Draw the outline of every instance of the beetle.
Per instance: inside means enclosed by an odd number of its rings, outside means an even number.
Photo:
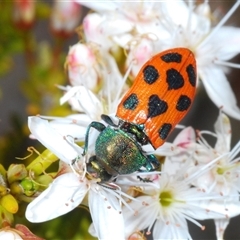
[[[123,97],[117,108],[116,117],[120,120],[116,125],[108,115],[101,115],[102,119],[107,125],[106,127],[103,123],[94,121],[88,127],[86,132],[83,156],[87,154],[90,129],[94,128],[100,132],[95,144],[95,155],[90,157],[87,166],[87,170],[90,174],[104,182],[106,182],[119,175],[132,173],[141,170],[143,166],[147,172],[159,168],[159,162],[153,154],[147,155],[142,148],[143,145],[150,144],[156,149],[161,146],[179,121],[184,117],[190,108],[195,95],[196,85],[196,61],[193,53],[188,48],[175,48],[161,52],[154,56],[143,65],[130,89]]]

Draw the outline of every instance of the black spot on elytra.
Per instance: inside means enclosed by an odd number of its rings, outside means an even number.
[[[151,65],[147,65],[143,70],[143,77],[145,82],[149,84],[152,84],[157,81],[159,77],[159,73],[157,69],[153,66]]]
[[[158,134],[159,132],[159,137],[163,140],[165,140],[169,134],[172,128],[172,125],[169,123],[164,123],[160,128]]]
[[[176,107],[177,110],[179,111],[183,111],[187,110],[190,106],[191,104],[191,100],[188,96],[184,95],[181,95],[178,100]]]
[[[176,69],[170,68],[172,69],[167,70],[166,75],[167,73],[167,79],[166,79],[168,86],[168,90],[174,89],[175,90],[179,89],[179,88],[183,87],[184,83],[184,79],[180,73]]]
[[[181,63],[182,57],[182,55],[178,53],[168,53],[164,55],[160,58],[165,62],[168,63],[174,62],[179,63]]]
[[[134,110],[137,106],[139,102],[138,98],[136,94],[132,93],[132,94],[128,96],[128,97],[123,103],[124,108],[127,109]]]
[[[189,81],[192,86],[195,87],[196,85],[196,73],[194,68],[192,64],[189,64],[186,69],[188,76]]]
[[[162,114],[167,111],[168,107],[167,102],[164,101],[159,98],[158,95],[152,95],[149,97],[148,108],[148,118],[157,116]]]

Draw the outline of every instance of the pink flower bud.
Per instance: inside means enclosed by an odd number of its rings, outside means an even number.
[[[93,42],[98,44],[105,49],[109,49],[111,47],[113,43],[108,36],[108,33],[106,33],[103,27],[104,27],[104,17],[99,14],[95,13],[91,13],[93,14],[89,14],[84,18],[83,23],[83,25],[84,33],[88,42]]]
[[[153,56],[154,52],[153,51],[153,45],[152,40],[149,39],[144,37],[142,37],[135,40],[132,40],[129,53],[127,60],[127,65],[128,65],[132,62],[133,62],[133,66],[131,72],[132,77],[135,78],[139,71],[142,65]]]
[[[98,66],[95,53],[93,49],[86,45],[79,43],[78,43],[73,46],[70,49],[66,60],[66,64],[68,71],[69,78],[71,85],[76,86],[84,85],[87,89],[93,90],[96,88],[98,81],[99,76],[98,75]]]
[[[59,37],[66,38],[70,36],[78,25],[80,21],[82,6],[72,1],[65,1],[55,0],[54,3],[51,16],[51,21],[50,23],[51,29],[55,35]]]
[[[26,30],[31,28],[33,26],[35,18],[35,3],[37,2],[30,0],[14,0],[13,16],[13,20],[14,22],[18,28]]]

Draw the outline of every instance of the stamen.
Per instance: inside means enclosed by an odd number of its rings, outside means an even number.
[[[215,179],[209,187],[208,188],[208,192],[207,190],[208,193],[212,192],[214,188],[217,184],[217,182]]]
[[[206,134],[210,135],[214,137],[217,137],[217,134],[213,132],[206,130],[201,130],[203,131],[199,131],[199,132],[201,135]]]
[[[198,139],[199,144],[206,146],[208,149],[212,149],[212,148],[206,140],[202,135],[203,134],[207,134],[211,135],[215,137],[216,137],[218,136],[214,133],[206,131],[197,131]]]
[[[238,0],[237,0],[230,10],[228,12],[221,20],[217,25],[205,39],[200,43],[199,48],[201,45],[201,47],[209,41],[214,35],[226,22],[231,16],[239,6],[240,5],[240,1]]]
[[[216,60],[212,61],[216,64],[219,64],[220,65],[229,67],[234,68],[240,69],[240,64],[228,62],[223,61],[219,60],[214,59]]]
[[[203,231],[205,228],[205,226],[201,225],[199,222],[192,218],[187,215],[186,216],[183,212],[184,217],[188,220],[193,223],[197,226],[201,228]]]
[[[61,90],[66,91],[67,91],[68,88],[65,86],[60,85],[56,84],[55,86]]]
[[[187,24],[186,27],[188,33],[189,31],[190,33],[191,29],[192,15],[194,6],[193,3],[193,1],[189,0],[188,1],[189,12],[188,17]]]
[[[187,127],[185,125],[177,124],[175,127],[175,128],[180,129],[185,129]]]
[[[107,101],[108,105],[107,103],[108,109],[108,113],[112,113],[113,107],[112,105],[111,92],[110,82],[111,80],[109,76],[109,74],[107,74],[107,78],[106,80],[107,84],[106,89],[107,87]]]
[[[240,151],[240,141],[238,141],[238,142],[231,151],[229,157],[231,158],[229,159],[234,159],[236,156]]]
[[[154,211],[154,213],[151,218],[151,221],[149,218],[150,223],[149,221],[149,226],[148,226],[146,234],[148,233],[151,234],[151,230],[155,222],[155,219],[156,221],[158,214],[159,216],[159,211]],[[145,214],[148,214],[146,210]]]
[[[139,203],[139,200],[130,196],[126,194],[120,190],[115,190],[108,188],[104,188],[104,187],[103,185],[103,190],[110,193],[110,194],[115,196],[119,201],[119,206],[121,206],[121,203],[125,206],[132,212],[134,213],[134,211],[127,202],[126,202],[122,196],[123,196],[127,198],[132,200],[133,201],[138,201]],[[111,206],[114,207],[114,209],[119,210],[117,211],[121,212],[121,208],[120,210],[115,208],[113,203],[112,202]]]
[[[199,176],[205,172],[206,171],[213,168],[214,167],[214,163],[215,163],[226,156],[228,156],[229,153],[224,153],[226,154],[223,154],[211,161],[205,165],[201,168],[200,167],[199,171],[194,172],[189,178],[186,178],[186,180],[190,185],[192,181],[198,178],[198,176]]]
[[[129,75],[131,70],[132,70],[133,65],[133,61],[131,61],[127,70],[123,78],[122,82],[116,95],[116,98],[115,98],[113,106],[117,106],[118,102],[120,98],[121,93],[125,83]],[[110,110],[114,111],[117,109],[112,109]]]
[[[231,164],[236,164],[237,163],[236,167],[239,166],[240,166],[240,162],[238,161],[240,161],[240,157],[236,158],[233,158],[235,159],[231,161]],[[230,155],[230,159],[233,159],[231,157]]]

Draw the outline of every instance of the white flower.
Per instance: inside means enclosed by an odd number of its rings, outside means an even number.
[[[74,1],[77,2],[92,9],[101,14],[101,16],[93,15],[89,20],[88,16],[83,20],[87,22],[86,27],[84,23],[84,32],[85,30],[88,38],[89,35],[94,36],[105,35],[106,39],[112,39],[121,46],[124,47],[131,40],[133,36],[131,32],[137,31],[137,32],[142,34],[152,32],[159,26],[159,21],[161,13],[159,10],[161,3],[159,2],[152,2],[146,1],[136,2],[126,1],[128,2],[111,1],[113,2],[105,1],[96,2],[76,0]],[[96,23],[93,19],[97,20],[97,25]],[[94,38],[90,38],[90,39],[94,41]],[[92,21],[88,21],[92,19],[93,17]],[[96,40],[97,42],[100,40]]]
[[[97,86],[100,77],[99,74],[100,74],[99,69],[99,65],[97,61],[97,58],[94,47],[79,43],[78,43],[69,48],[70,49],[66,59],[66,63],[65,63],[68,70],[69,79],[72,85],[75,86],[83,85],[84,86],[91,90],[95,90]]]
[[[83,21],[83,27],[84,33],[86,37],[87,42],[92,42],[96,43],[102,48],[104,48],[104,50],[108,50],[114,47],[114,42],[111,36],[113,31],[115,31],[119,29],[115,27],[117,25],[112,25],[111,29],[107,31],[105,31],[106,27],[106,23],[109,27],[111,21],[105,22],[106,18],[103,16],[99,14],[95,13],[91,13],[86,16]],[[120,24],[118,22],[117,26],[121,26],[123,25],[122,21]]]
[[[98,238],[103,239],[124,239],[124,224],[121,212],[121,191],[117,189],[115,185],[104,187],[98,184],[98,180],[86,176],[86,164],[83,157],[80,158],[82,151],[82,149],[72,141],[70,136],[68,135],[63,136],[62,133],[57,131],[49,122],[38,117],[31,117],[29,120],[29,128],[34,136],[57,156],[63,161],[71,166],[72,171],[64,173],[56,178],[49,187],[27,206],[26,217],[30,222],[43,222],[55,218],[68,212],[74,209],[82,202],[86,195],[88,195],[88,206],[89,206],[93,222]]]
[[[205,192],[215,192],[222,196],[233,196],[229,200],[233,205],[236,204],[236,208],[231,217],[235,216],[239,214],[239,210],[237,207],[239,204],[239,184],[240,186],[239,177],[239,157],[236,157],[240,150],[240,142],[231,150],[231,127],[229,119],[226,115],[221,112],[215,124],[215,133],[207,131],[198,131],[198,138],[196,136],[194,130],[190,127],[183,130],[173,142],[179,147],[183,147],[183,151],[172,156],[168,156],[165,161],[164,168],[173,175],[177,173],[179,168],[183,168],[187,159],[191,158],[193,160],[186,170],[186,174],[187,178],[200,170],[204,168],[206,169],[202,174],[197,176],[193,179],[191,179],[191,184]],[[214,219],[216,228],[217,239],[223,239],[224,232],[229,222],[229,215],[226,211],[228,218]],[[216,138],[216,143],[214,147],[211,147],[203,136],[205,133]],[[198,139],[198,143],[195,141]]]
[[[95,120],[99,120],[101,115],[103,112],[103,105],[94,93],[83,86],[79,86],[71,87],[69,86],[65,88],[66,92],[64,96],[60,99],[60,104],[64,104],[68,100],[71,105],[73,110],[76,110],[80,112],[84,112],[87,117],[88,115],[90,119]]]
[[[188,5],[183,1],[170,1],[156,2],[142,1],[137,3],[127,2],[114,2],[102,1],[98,3],[79,1],[75,1],[93,9],[101,14],[101,21],[97,28],[101,28],[101,33],[105,33],[106,39],[113,39],[119,45],[127,50],[130,43],[140,36],[144,39],[145,35],[153,35],[158,40],[153,40],[153,52],[157,53],[169,48],[184,47],[191,49],[195,54],[197,62],[198,77],[200,78],[209,96],[216,106],[222,108],[228,115],[240,120],[240,110],[237,106],[237,102],[226,76],[227,67],[233,67],[240,68],[240,65],[228,62],[232,58],[240,53],[240,48],[238,43],[240,42],[240,29],[236,27],[224,26],[223,25],[239,6],[240,2],[237,1],[223,19],[214,27],[211,26],[211,15],[210,8],[207,2],[195,6],[195,1],[188,1]],[[140,43],[138,51],[144,57],[144,52]],[[133,71],[136,73],[140,66]],[[104,45],[103,35],[101,41]],[[129,53],[130,55],[135,53]]]
[[[136,232],[147,229],[146,235],[152,234],[150,230],[153,228],[152,235],[153,239],[192,239],[188,230],[187,220],[190,221],[198,226],[203,230],[206,228],[195,220],[214,219],[227,218],[234,215],[240,211],[239,201],[216,194],[204,192],[195,187],[191,187],[190,182],[182,177],[187,165],[185,167],[179,170],[175,176],[168,175],[168,173],[164,169],[161,176],[153,175],[139,174],[142,178],[141,182],[136,180],[134,181],[132,177],[129,183],[129,191],[132,187],[137,192],[138,190],[140,196],[136,198],[138,202],[130,202],[129,205],[135,212],[135,214],[130,211],[126,208],[123,208],[123,212],[125,223],[125,232],[127,237]],[[143,185],[152,180],[152,190],[149,182],[147,186]],[[119,185],[121,182],[121,177],[117,181]],[[127,186],[127,181],[124,179],[124,185]],[[200,170],[197,174],[201,174]]]
[[[197,7],[194,12],[194,2],[189,1],[188,7],[183,1],[175,1],[173,2],[167,2],[162,9],[163,13],[167,15],[165,25],[170,36],[160,40],[159,43],[163,49],[171,48],[180,46],[189,48],[195,53],[198,75],[204,86],[209,96],[216,106],[223,109],[223,111],[232,117],[240,119],[240,111],[237,105],[236,99],[225,74],[226,70],[226,67],[235,67],[240,68],[240,64],[234,64],[227,62],[230,59],[240,53],[239,40],[240,42],[240,28],[226,26],[222,26],[238,7],[240,3],[238,0],[226,15],[215,27],[211,27],[210,16],[210,8],[207,2],[205,2]]]
[[[82,44],[78,43],[71,47],[66,62],[66,68],[67,66],[70,81],[74,88],[75,89],[68,87],[63,90],[70,91],[61,99],[61,104],[67,100],[73,105],[73,109],[80,111],[85,111],[92,119],[99,120],[99,115],[103,113],[111,113],[115,112],[126,79],[129,73],[126,71],[126,76],[122,77],[115,60],[109,53],[97,45],[91,44]],[[72,101],[71,96],[75,98]]]
[[[133,65],[131,69],[131,75],[135,78],[139,71],[139,70],[143,65],[146,62],[153,56],[154,52],[153,39],[152,41],[151,36],[137,36],[139,37],[135,37],[130,43],[129,41],[129,53],[127,57],[126,63],[126,67],[127,66],[131,65],[131,62],[133,62]]]
[[[182,130],[176,137],[170,147],[173,151],[173,154],[166,154],[162,155],[167,157],[166,158],[164,162],[164,169],[167,169],[168,174],[173,176],[181,169],[186,166],[186,162],[188,162],[188,167],[196,165],[195,164],[193,160],[190,161],[191,158],[195,150],[195,144],[196,138],[195,133],[192,127],[187,127]],[[160,146],[159,150],[157,148],[157,153],[161,148]]]
[[[190,151],[194,150],[193,157],[197,168],[200,168],[213,161],[218,158],[217,163],[210,168],[201,176],[193,183],[198,187],[208,192],[213,191],[217,192],[222,195],[226,196],[235,193],[237,197],[240,190],[239,169],[240,171],[239,157],[236,157],[240,150],[240,142],[237,143],[235,147],[231,150],[231,127],[229,119],[226,115],[220,112],[219,116],[215,124],[215,133],[204,131],[198,131],[198,143],[194,144],[193,142],[189,149]],[[216,138],[216,143],[214,147],[211,147],[203,136],[204,133],[212,136]]]
[[[44,222],[60,216],[74,209],[83,201],[84,197],[88,194],[88,203],[94,226],[96,230],[98,238],[103,239],[123,239],[124,225],[119,202],[115,195],[118,194],[110,194],[115,190],[110,190],[97,184],[94,184],[87,180],[87,178],[82,179],[74,173],[66,173],[56,178],[50,186],[28,205],[26,212],[26,218],[32,222]]]

